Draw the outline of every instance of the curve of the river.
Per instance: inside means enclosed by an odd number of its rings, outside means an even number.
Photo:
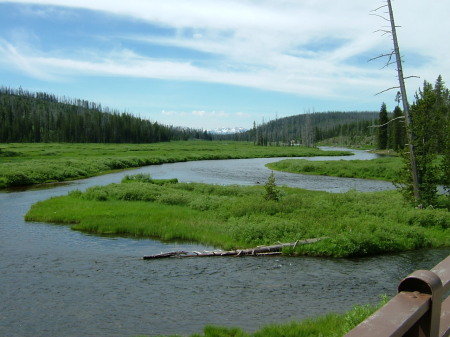
[[[140,256],[172,250],[201,250],[207,248],[202,246],[123,238],[98,237],[72,231],[66,226],[24,222],[23,217],[33,203],[77,189],[120,181],[123,175],[138,172],[148,172],[155,178],[177,178],[181,181],[193,181],[224,184],[238,184],[249,185],[266,181],[269,171],[263,164],[280,159],[254,159],[166,164],[82,180],[50,189],[36,189],[0,194],[0,336],[114,336],[188,334],[199,332],[208,324],[242,327],[250,332],[268,323],[292,321],[332,312],[341,312],[355,305],[377,302],[379,294],[393,295],[399,280],[416,269],[429,269],[450,253],[449,249],[420,251],[362,259],[278,258],[214,258],[143,261]],[[362,190],[377,190],[392,188],[390,184],[372,181],[363,188],[367,181],[294,175],[276,172],[277,184],[337,192],[353,189]],[[360,151],[356,155],[365,158],[370,154]]]

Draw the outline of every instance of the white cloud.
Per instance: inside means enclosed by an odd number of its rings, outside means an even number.
[[[194,110],[193,112],[192,110],[192,115],[202,117],[214,118],[219,117],[227,117],[231,116],[227,113],[223,111],[210,111],[198,110]]]
[[[178,112],[174,111],[170,111],[162,110],[161,113],[162,115],[167,116],[174,116],[179,114]]]
[[[383,64],[361,62],[362,58],[376,55],[389,51],[392,47],[389,37],[383,37],[372,32],[387,24],[383,20],[369,15],[370,10],[374,9],[384,2],[344,0],[272,0],[250,1],[224,0],[195,0],[191,1],[179,0],[156,1],[136,0],[124,1],[98,0],[17,0],[16,2],[83,8],[124,16],[174,29],[175,33],[171,36],[150,37],[146,35],[121,36],[116,38],[138,40],[163,46],[172,46],[210,54],[213,61],[197,64],[188,59],[163,60],[119,46],[113,51],[90,51],[55,55],[53,51],[39,50],[32,51],[12,42],[0,41],[0,54],[9,62],[32,76],[43,78],[94,74],[104,76],[120,76],[220,83],[317,97],[345,99],[356,92],[375,93],[395,84],[395,69],[379,70]],[[449,46],[446,42],[450,24],[447,18],[450,7],[449,1],[437,1],[426,3],[416,0],[395,0],[394,5],[397,23],[404,27],[399,29],[401,49],[407,58],[408,52],[422,55],[425,62],[414,67],[405,66],[407,72],[432,81],[440,74],[450,76]],[[45,15],[45,8],[37,10],[36,15]],[[412,81],[414,89],[421,84],[416,81]]]

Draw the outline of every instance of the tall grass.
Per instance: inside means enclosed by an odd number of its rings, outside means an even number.
[[[323,175],[340,177],[353,178],[372,179],[389,181],[393,181],[397,179],[402,166],[402,160],[398,157],[387,157],[383,158],[378,158],[371,160],[359,160],[319,161],[311,161],[299,159],[288,159],[273,163],[267,164],[270,169],[294,173],[310,174],[315,175]]]
[[[111,171],[156,164],[198,160],[251,158],[266,157],[281,157],[333,155],[345,155],[350,153],[341,151],[333,152],[326,152],[314,148],[292,147],[263,147],[244,142],[231,142],[188,141],[167,143],[147,144],[62,144],[58,143],[44,144],[0,144],[0,188],[69,180],[88,177],[106,173]]]
[[[266,200],[264,188],[260,186],[250,187],[224,186],[190,183],[174,183],[158,184],[129,179],[125,183],[89,188],[85,192],[75,191],[66,196],[55,198],[35,204],[26,215],[26,219],[30,220],[72,224],[73,229],[94,233],[158,238],[164,240],[188,240],[220,247],[225,249],[250,247],[320,237],[325,239],[317,243],[298,246],[295,251],[286,250],[286,254],[342,257],[347,256],[360,256],[402,251],[429,247],[450,246],[450,213],[445,210],[434,209],[418,210],[405,205],[400,194],[395,191],[369,193],[351,192],[336,194],[290,188],[280,188],[281,201]]]

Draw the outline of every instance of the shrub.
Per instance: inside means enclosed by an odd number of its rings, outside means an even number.
[[[92,187],[87,189],[85,193],[83,194],[83,198],[87,199],[88,200],[100,201],[104,201],[108,200],[109,194],[107,190],[100,188],[102,187],[95,186],[97,187]]]
[[[154,180],[152,180],[150,174],[146,174],[140,173],[142,174],[128,175],[124,175],[126,176],[122,179],[122,183],[131,182],[145,182],[150,183]]]
[[[447,212],[436,210],[422,210],[419,212],[414,214],[409,220],[409,224],[424,227],[428,227],[437,226],[443,229],[450,229],[450,219]]]
[[[171,194],[164,194],[159,196],[157,200],[159,203],[167,205],[188,205],[190,200],[188,199],[190,198],[183,194],[169,193]]]
[[[266,192],[264,196],[265,199],[268,200],[279,201],[280,197],[280,191],[277,187],[275,180],[275,176],[273,172],[273,170],[267,181],[264,187]]]
[[[7,174],[5,178],[7,186],[15,186],[30,185],[36,182],[24,173],[17,172],[19,173],[11,173]]]

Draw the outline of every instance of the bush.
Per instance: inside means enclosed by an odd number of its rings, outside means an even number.
[[[275,176],[273,172],[273,170],[267,181],[264,187],[266,192],[264,196],[265,199],[268,200],[279,201],[280,197],[280,191],[277,187],[275,180]]]
[[[20,173],[11,173],[7,174],[5,178],[7,187],[8,186],[17,186],[30,185],[36,182],[27,175],[19,172]]]
[[[122,179],[122,183],[131,182],[145,182],[150,183],[154,180],[152,180],[150,174],[144,174],[140,173],[142,174],[130,175],[124,175],[126,176]]]
[[[414,215],[408,220],[409,224],[414,226],[429,227],[437,226],[443,229],[450,229],[450,219],[447,212],[443,212],[438,210],[422,210]]]

